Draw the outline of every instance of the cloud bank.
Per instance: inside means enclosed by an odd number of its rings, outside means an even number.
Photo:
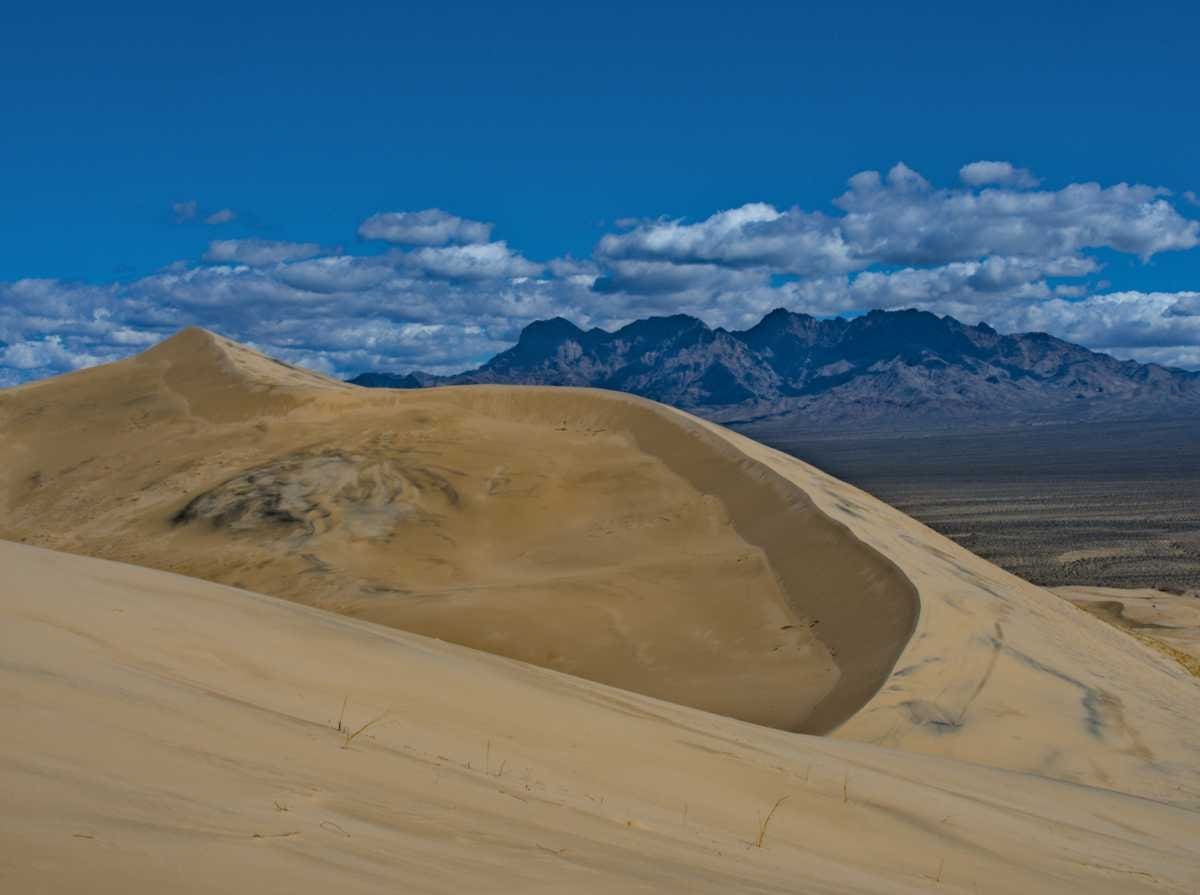
[[[1110,292],[1102,285],[1105,264],[1124,254],[1138,265],[1162,253],[1191,251],[1200,246],[1200,222],[1184,213],[1193,198],[1143,184],[1074,183],[1048,190],[1029,171],[1000,160],[964,164],[954,187],[936,187],[907,165],[856,174],[825,211],[752,202],[693,221],[671,219],[627,220],[601,238],[590,257],[531,260],[493,235],[494,225],[434,209],[380,212],[361,222],[357,250],[327,249],[317,243],[250,239],[215,239],[195,258],[134,281],[96,284],[32,278],[0,283],[0,386],[124,357],[189,324],[206,326],[296,363],[339,376],[367,369],[451,372],[471,366],[510,345],[524,324],[559,314],[585,325],[613,327],[650,314],[689,313],[726,328],[746,327],[777,306],[824,316],[880,308],[919,307],[971,322],[986,321],[1002,331],[1042,330],[1119,356],[1200,369],[1200,292]],[[175,220],[225,224],[237,219],[232,209],[206,212],[192,199],[172,206]]]
[[[438,209],[428,209],[414,212],[388,212],[376,214],[364,221],[358,229],[358,236],[365,240],[379,240],[396,244],[432,246],[453,243],[471,244],[488,242],[493,224],[461,218]]]

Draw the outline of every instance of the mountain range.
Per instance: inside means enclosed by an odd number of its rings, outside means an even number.
[[[596,328],[585,330],[560,317],[533,323],[524,328],[516,344],[476,369],[453,375],[364,373],[349,381],[362,386],[404,388],[483,383],[589,386],[635,393],[727,424],[838,430],[940,425],[955,426],[1039,421],[1184,416],[1200,412],[1200,373],[1118,359],[1040,332],[1003,335],[985,323],[973,326],[920,310],[874,311],[856,318],[821,319],[778,308],[744,332],[710,327],[696,317],[677,315],[639,320],[611,332]]]

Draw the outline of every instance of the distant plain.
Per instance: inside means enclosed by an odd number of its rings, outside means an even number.
[[[1088,585],[1129,588],[1151,587],[1179,591],[1200,590],[1200,419],[1033,425],[988,431],[817,435],[795,431],[742,430],[868,491],[977,554],[1030,581],[1047,586]]]

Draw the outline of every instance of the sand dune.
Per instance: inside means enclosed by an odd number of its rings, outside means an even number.
[[[446,891],[794,891],[916,891],[934,887],[966,891],[1187,891],[1199,883],[1200,686],[1177,661],[960,548],[883,503],[793,458],[681,412],[615,392],[474,386],[411,392],[358,389],[277,363],[204,331],[190,330],[131,360],[0,392],[0,538],[175,572],[285,598],[292,604],[158,572],[3,544],[1,688],[10,719],[0,744],[0,787],[18,797],[0,807],[0,878],[66,891],[88,880],[207,891],[251,888]],[[388,713],[348,745],[336,728],[343,701],[350,730]],[[783,795],[764,849],[754,847],[759,822]]]
[[[485,650],[683,704],[787,730],[815,732],[1013,769],[1195,807],[1200,805],[1200,749],[1191,720],[1200,715],[1200,689],[1178,664],[967,552],[891,508],[789,456],[675,410],[625,395],[594,390],[474,387],[405,392],[359,389],[288,367],[204,331],[188,330],[134,359],[0,392],[2,538],[130,562],[236,585]]]
[[[748,460],[724,439],[649,402],[607,393],[491,388],[392,393],[355,388],[301,374],[205,332],[192,329],[132,360],[0,394],[0,423],[9,434],[0,452],[8,477],[0,536],[69,551],[127,561],[232,584],[509,656],[648,694],[785,729],[825,732],[857,710],[885,680],[912,628],[917,602],[910,583],[893,565],[822,515],[799,489]]]
[[[869,745],[771,730],[428,639],[226,587],[139,568],[0,542],[0,707],[0,890],[16,892],[755,892],[876,893],[1191,892],[1200,878],[1200,819],[1194,812],[1116,793]],[[346,698],[344,722],[351,729],[382,718],[348,743],[336,724]],[[757,848],[762,820],[775,809]]]
[[[1132,634],[1175,660],[1194,675],[1200,678],[1200,592],[1172,593],[1150,588],[1120,588],[1089,586],[1053,588],[1055,593],[1096,617]]]

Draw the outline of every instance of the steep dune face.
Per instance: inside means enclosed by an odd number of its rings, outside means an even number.
[[[634,691],[789,731],[816,732],[1047,776],[1193,807],[1200,806],[1199,689],[1178,665],[1042,590],[1001,571],[869,496],[779,452],[686,414],[628,396],[587,390],[479,387],[410,391],[362,390],[306,376],[202,333],[190,332],[134,360],[0,393],[0,537],[171,570],[248,588],[474,647]]]
[[[0,889],[6,892],[286,893],[765,893],[1114,893],[1191,892],[1200,866],[1199,815],[1144,799],[869,745],[783,733],[283,601],[145,569],[0,542],[0,711]]]
[[[864,545],[845,528],[818,510],[806,493],[787,477],[752,459],[717,430],[683,413],[613,393],[566,389],[479,387],[444,390],[456,401],[494,417],[510,420],[569,420],[590,429],[615,429],[662,462],[699,492],[717,500],[727,524],[766,559],[796,618],[803,620],[836,660],[839,678],[827,696],[813,707],[803,726],[791,728],[819,734],[835,728],[872,697],[887,678],[915,623],[920,604],[910,582],[888,558]],[[751,591],[732,581],[724,600],[740,613]],[[697,545],[680,539],[669,545],[669,550],[693,554]]]
[[[878,500],[790,456],[733,433],[725,434],[750,456],[802,487],[818,508],[897,564],[916,587],[920,596],[919,621],[886,684],[834,736],[1016,769],[1089,785],[1116,789],[1200,809],[1200,740],[1195,735],[1200,709],[1200,686],[1178,662],[1074,608],[1051,593],[999,569]]]
[[[0,395],[0,422],[8,435],[0,451],[8,476],[1,536],[176,571],[249,588],[782,729],[825,732],[852,715],[884,681],[915,622],[916,593],[893,565],[818,512],[802,492],[686,418],[627,395],[545,389],[470,388],[399,394],[358,389],[293,370],[195,329],[129,361]]]

